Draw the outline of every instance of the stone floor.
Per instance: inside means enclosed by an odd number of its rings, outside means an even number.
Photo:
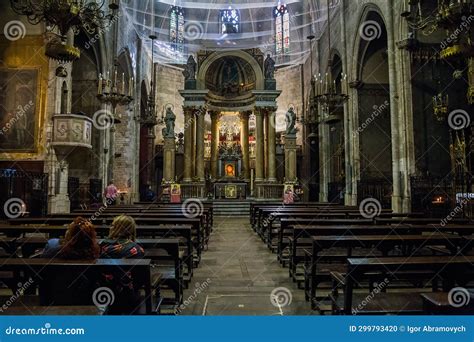
[[[202,260],[189,287],[184,294],[185,301],[181,313],[186,315],[313,315],[309,307],[309,303],[305,302],[303,290],[299,290],[289,277],[287,269],[280,266],[276,259],[276,255],[271,253],[250,226],[248,218],[239,218],[228,217],[215,219],[213,231],[208,250],[203,253]]]

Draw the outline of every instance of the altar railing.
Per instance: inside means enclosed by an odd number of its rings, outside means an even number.
[[[207,198],[206,188],[204,184],[202,183],[184,183],[182,184],[181,185],[181,196],[183,199],[194,198]]]
[[[254,197],[260,199],[282,199],[283,197],[284,185],[282,184],[266,183],[256,183],[255,186],[255,190]]]

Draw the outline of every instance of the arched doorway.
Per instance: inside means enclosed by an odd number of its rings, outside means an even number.
[[[359,61],[357,90],[358,98],[358,130],[354,133],[359,135],[360,177],[358,185],[358,198],[359,202],[368,197],[375,197],[385,208],[391,208],[391,200],[393,184],[392,167],[392,140],[390,106],[389,57],[387,51],[388,47],[387,32],[385,24],[379,13],[375,11],[369,11],[363,21],[361,21],[358,61]],[[364,26],[371,25],[377,31],[375,35],[365,35]]]
[[[330,172],[330,177],[328,185],[328,200],[333,203],[337,203],[344,204],[345,182],[345,153],[344,116],[344,105],[342,102],[341,104],[329,109],[329,113],[325,113],[325,122],[329,127]],[[332,59],[332,63],[329,71],[336,85],[336,89],[337,93],[343,93],[342,85],[343,77],[343,72],[342,61],[338,53],[335,53]]]

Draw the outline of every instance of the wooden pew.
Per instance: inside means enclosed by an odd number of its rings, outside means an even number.
[[[153,231],[157,227],[162,226],[167,228],[171,228],[174,226],[183,226],[181,227],[191,226],[194,237],[193,242],[196,253],[196,265],[199,264],[201,258],[201,254],[204,247],[203,233],[201,229],[200,220],[198,219],[191,219],[179,217],[175,218],[165,217],[152,217],[139,217],[135,219],[142,233],[146,232],[146,226],[152,226],[148,231]],[[23,227],[32,226],[43,231],[48,228],[41,228],[40,225],[50,225],[52,226],[67,225],[73,221],[68,217],[55,217],[53,218],[25,218],[10,220],[9,224],[13,226],[21,225]],[[102,217],[97,220],[91,221],[98,226],[101,226],[98,231],[106,229],[108,235],[108,230],[114,218],[113,215],[109,217]],[[9,231],[14,232],[14,228],[10,228]]]
[[[136,242],[145,249],[145,259],[152,259],[152,265],[153,271],[159,271],[161,279],[160,284],[170,288],[174,293],[174,299],[177,305],[181,304],[183,297],[183,286],[187,285],[191,278],[191,274],[185,280],[183,270],[183,263],[186,262],[184,251],[180,251],[180,240],[175,238],[167,238],[165,239],[138,239]],[[26,237],[16,239],[15,243],[14,252],[11,256],[17,258],[16,251],[19,247],[23,258],[28,258],[44,248],[49,238],[41,237]],[[100,245],[102,240],[97,241]],[[160,286],[161,291],[164,286]]]
[[[297,268],[299,264],[304,261],[304,249],[308,249],[312,248],[313,239],[311,238],[318,236],[339,236],[386,235],[391,235],[395,234],[400,235],[407,235],[412,233],[411,226],[407,225],[392,226],[386,225],[379,226],[371,225],[331,226],[311,226],[297,225],[292,229],[293,233],[289,238],[289,253],[288,257],[289,267],[289,274],[293,279],[294,281],[298,281],[297,276]],[[284,261],[282,266],[285,266]]]
[[[278,230],[277,235],[278,239],[277,244],[277,256],[280,263],[283,263],[283,250],[290,244],[285,240],[285,237],[289,237],[292,233],[292,227],[299,225],[324,226],[348,226],[359,225],[366,226],[373,225],[373,220],[369,219],[361,219],[357,220],[349,219],[319,219],[297,218],[282,218]]]
[[[20,247],[22,247],[22,253],[26,256],[32,255],[36,249],[43,248],[45,239],[34,237],[23,237],[27,234],[46,234],[51,238],[55,238],[63,237],[67,230],[67,226],[22,226],[0,225],[0,233],[6,234],[9,240],[9,250],[14,252]],[[190,280],[193,274],[194,265],[198,260],[197,252],[193,247],[191,228],[186,226],[139,226],[137,229],[137,236],[140,238],[154,237],[169,238],[183,238],[179,245],[183,245],[184,252],[184,263],[187,267],[187,275],[185,274],[186,283]],[[96,230],[98,237],[107,237],[110,229],[109,226],[96,226]],[[2,238],[0,241],[2,241],[6,238]],[[25,238],[19,239],[21,237]]]
[[[122,274],[129,272],[137,289],[144,289],[144,295],[143,300],[146,307],[145,313],[149,315],[156,313],[158,308],[153,308],[153,301],[151,269],[151,260],[147,259],[100,259],[92,261],[88,260],[26,259],[11,258],[9,259],[0,259],[0,272],[12,272],[18,281],[31,278],[34,284],[38,286],[39,292],[39,297],[41,306],[55,305],[66,306],[76,305],[77,295],[82,295],[81,298],[90,298],[90,303],[82,303],[79,305],[94,305],[92,293],[76,293],[77,289],[70,284],[61,284],[61,275],[80,275],[86,278],[92,283],[93,279],[99,281],[103,278],[103,274],[113,273]]]
[[[316,226],[296,225],[293,229],[293,233],[289,240],[289,254],[288,258],[289,264],[289,273],[293,280],[297,282],[296,275],[296,270],[299,263],[304,261],[304,255],[303,250],[312,247],[312,237],[319,236],[335,236],[386,235],[420,235],[424,233],[431,233],[457,234],[460,236],[466,236],[474,234],[474,225],[470,226],[451,226],[435,227],[431,225],[418,225],[414,226],[410,225],[376,225],[328,226]],[[282,255],[283,265],[284,267],[286,259]]]
[[[442,245],[451,251],[452,255],[459,253],[464,253],[472,249],[473,243],[473,239],[451,234],[442,234],[418,235],[388,235],[336,236],[320,236],[312,237],[313,242],[311,251],[306,251],[305,270],[306,274],[305,283],[305,290],[306,298],[310,300],[313,309],[316,308],[315,301],[317,300],[316,291],[318,285],[323,279],[327,279],[331,271],[340,272],[340,265],[320,265],[318,261],[318,254],[322,251],[331,248],[343,248],[347,249],[347,257],[351,257],[354,248],[374,249],[381,252],[382,256],[388,256],[389,252],[394,250],[395,247],[414,247],[418,250],[424,247]],[[410,260],[413,254],[409,252],[404,260]]]
[[[358,312],[354,312],[354,307],[358,308],[361,301],[367,298],[367,294],[354,294],[355,286],[361,284],[368,279],[374,279],[375,274],[379,274],[379,278],[388,278],[389,282],[387,286],[390,290],[390,283],[393,279],[397,281],[412,279],[430,281],[434,278],[442,283],[444,292],[459,284],[464,284],[474,280],[474,274],[472,266],[474,262],[474,256],[454,256],[437,257],[415,257],[361,258],[348,258],[346,276],[342,277],[336,276],[338,284],[344,287],[344,299],[340,298],[337,293],[333,294],[333,307],[334,313],[342,313],[350,316],[355,313],[366,314],[380,314],[423,313],[423,305],[422,300],[418,293],[382,293],[376,294],[364,308]],[[435,280],[433,287],[433,291],[437,291],[437,283]]]

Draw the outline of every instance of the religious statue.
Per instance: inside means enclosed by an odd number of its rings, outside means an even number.
[[[173,112],[171,108],[167,108],[166,113],[164,120],[166,126],[163,128],[162,132],[163,138],[175,138],[175,124],[176,116]]]
[[[264,64],[265,70],[265,79],[269,80],[273,80],[274,79],[275,71],[275,61],[271,58],[270,54],[268,54]]]
[[[295,113],[293,108],[291,107],[286,114],[286,122],[287,124],[286,135],[294,135],[297,133],[296,122],[296,113]]]
[[[183,74],[185,78],[186,81],[191,80],[195,80],[196,74],[196,65],[197,67],[196,60],[195,62],[193,55],[189,56],[187,63],[183,72]]]

